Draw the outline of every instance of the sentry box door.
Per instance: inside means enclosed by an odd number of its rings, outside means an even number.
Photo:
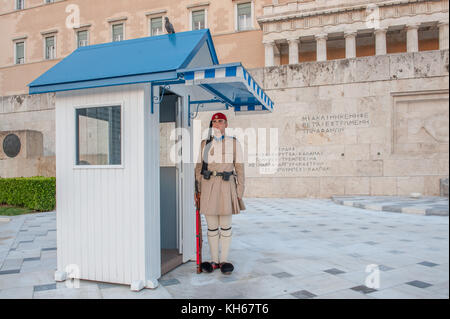
[[[182,246],[183,242],[182,233],[182,219],[183,213],[182,204],[182,166],[173,150],[176,144],[182,136],[175,136],[176,128],[181,126],[181,110],[182,106],[181,97],[167,90],[162,97],[160,105],[160,210],[160,223],[161,231],[160,235],[161,247],[161,276],[182,263]]]

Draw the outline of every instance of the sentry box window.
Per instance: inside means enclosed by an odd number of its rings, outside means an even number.
[[[76,165],[121,165],[121,106],[109,106],[105,107],[93,107],[76,109]]]

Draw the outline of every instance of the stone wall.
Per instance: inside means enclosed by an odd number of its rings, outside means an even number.
[[[263,163],[246,163],[246,197],[329,197],[333,195],[406,195],[417,192],[427,195],[440,195],[440,178],[448,178],[449,150],[448,64],[449,51],[436,51],[406,53],[319,62],[313,62],[250,70],[255,79],[260,83],[275,103],[275,111],[271,114],[249,115],[235,115],[232,110],[226,112],[231,127],[244,129],[255,128],[276,129],[278,133],[279,160],[276,172],[269,172],[262,170]],[[26,159],[0,159],[0,176],[55,176],[55,145],[54,94],[39,95],[7,96],[0,99],[0,131],[32,130],[41,132],[43,137],[42,156]],[[212,112],[199,113],[203,130],[208,124]],[[244,151],[249,149],[248,138],[244,138]]]
[[[12,158],[0,154],[0,177],[55,176],[56,165],[55,158],[55,139],[54,94],[43,94],[39,95],[17,95],[0,97],[0,137],[6,135],[1,132],[14,133],[20,137],[22,144],[27,135],[23,135],[22,131],[32,131],[41,134],[38,149],[36,149],[36,141],[29,143],[23,144],[20,152],[16,157]],[[26,152],[32,148],[34,152]],[[3,143],[3,138],[0,142]],[[3,150],[3,145],[0,146]]]
[[[448,176],[449,152],[448,51],[436,51],[396,54],[271,67],[250,70],[254,77],[264,88],[275,104],[275,111],[271,114],[235,116],[232,111],[226,113],[231,127],[254,128],[278,129],[279,155],[278,170],[274,173],[266,173],[259,164],[247,164],[246,169],[247,178],[245,196],[268,197],[329,197],[333,195],[409,195],[412,191],[428,195],[440,195],[440,179]],[[211,113],[200,114],[203,129],[206,128]],[[249,149],[247,136],[244,140],[244,151]]]

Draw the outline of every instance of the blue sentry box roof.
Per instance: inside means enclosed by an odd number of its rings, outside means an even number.
[[[79,48],[28,85],[30,89],[30,94],[54,91],[63,84],[66,89],[74,89],[82,87],[81,83],[73,84],[77,82],[91,83],[97,80],[103,80],[103,85],[130,83],[148,80],[144,75],[173,71],[186,67],[191,60],[206,41],[210,51],[213,63],[219,64],[209,29],[193,31],[134,39],[88,46]],[[102,86],[100,82],[93,86]],[[154,75],[151,79],[157,79]]]

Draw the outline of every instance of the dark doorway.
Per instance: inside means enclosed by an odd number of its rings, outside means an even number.
[[[181,99],[179,96],[166,90],[160,105],[160,197],[161,257],[161,276],[170,271],[182,263],[182,255],[180,252],[180,234],[179,229],[181,226],[179,217],[181,213],[178,207],[179,196],[177,166],[170,158],[170,152],[175,142],[170,140],[170,132],[177,127],[178,108],[180,107]]]

